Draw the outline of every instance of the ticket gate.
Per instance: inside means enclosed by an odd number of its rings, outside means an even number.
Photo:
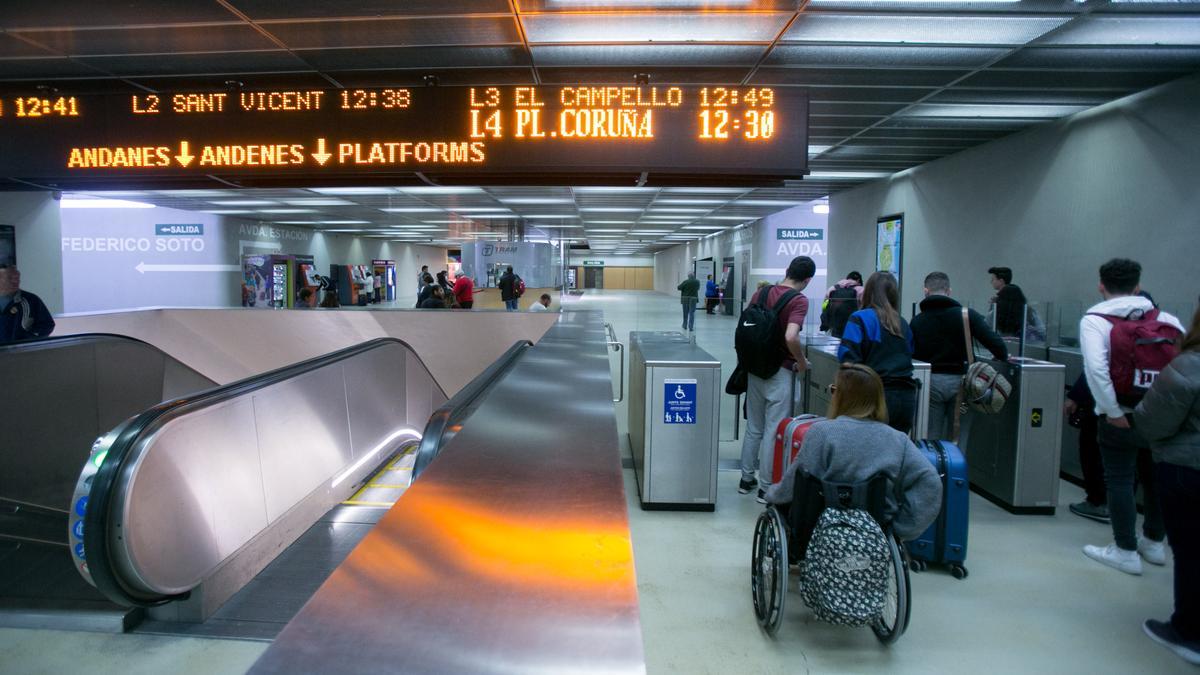
[[[836,352],[841,339],[825,336],[812,336],[805,340],[805,351],[809,364],[804,376],[803,392],[800,405],[804,413],[826,416],[832,397],[829,386],[834,383],[839,365]],[[921,361],[913,360],[914,377],[919,383],[917,402],[917,417],[915,421],[912,434],[915,439],[920,439],[928,437],[930,364]]]
[[[1060,474],[1063,479],[1083,485],[1083,474],[1079,456],[1079,429],[1071,426],[1064,421],[1062,428]],[[1069,347],[1053,347],[1048,350],[1049,355],[1047,360],[1064,366],[1064,392],[1068,391],[1082,373],[1082,356],[1079,348]]]
[[[1062,402],[1064,387],[1064,366],[1030,358],[1011,357],[1009,361],[987,360],[991,365],[1011,383],[1012,391],[1003,411],[990,415],[972,413],[970,433],[965,448],[972,487],[980,494],[1012,513],[1053,515],[1058,502],[1059,472],[1063,438]]]

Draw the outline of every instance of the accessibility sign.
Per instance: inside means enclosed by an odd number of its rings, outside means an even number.
[[[665,379],[664,384],[664,406],[663,421],[667,424],[696,424],[697,418],[697,379]]]

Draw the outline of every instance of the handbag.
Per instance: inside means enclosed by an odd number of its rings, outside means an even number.
[[[735,369],[729,378],[725,386],[725,393],[736,396],[737,395],[745,394],[748,388],[748,372],[739,365]]]
[[[968,407],[984,414],[995,414],[1002,410],[1011,393],[1011,383],[987,362],[975,361],[972,337],[969,322],[969,310],[963,307],[962,315],[968,367],[961,389],[962,403],[959,408]],[[954,426],[958,426],[957,415]]]

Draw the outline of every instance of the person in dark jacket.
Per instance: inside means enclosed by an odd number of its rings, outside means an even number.
[[[506,311],[517,311],[518,307],[519,297],[517,291],[517,281],[518,277],[514,274],[512,266],[508,266],[503,274],[498,281],[497,285],[501,292],[501,298],[505,304]]]
[[[430,297],[435,287],[436,287],[434,278],[430,273],[425,273],[422,280],[423,285],[418,294],[417,298],[416,307],[421,309],[423,302]]]
[[[994,305],[996,330],[1000,335],[1013,336],[1020,335],[1024,322],[1025,309],[1028,302],[1020,287],[1012,284],[1013,275],[1011,269],[1006,267],[992,267],[987,271],[991,276],[991,284],[996,293],[989,301]]]
[[[446,309],[445,299],[445,293],[441,286],[435,284],[430,287],[431,289],[428,297],[420,304],[419,308],[424,309]]]
[[[916,393],[912,362],[913,346],[913,335],[909,326],[899,314],[899,293],[896,279],[890,272],[876,272],[868,278],[863,290],[863,309],[852,314],[846,325],[838,351],[838,360],[843,363],[861,363],[867,365],[879,375],[883,383],[889,426],[907,434],[911,430],[916,409]]]
[[[1064,408],[1068,424],[1079,429],[1078,450],[1085,491],[1085,501],[1069,504],[1069,510],[1077,515],[1108,524],[1110,519],[1107,503],[1107,493],[1103,470],[1103,463],[1098,442],[1099,420],[1094,411],[1095,403],[1085,376],[1081,373],[1068,393]]]
[[[965,448],[970,424],[970,415],[961,415],[959,433],[955,438],[954,420],[963,378],[967,371],[968,356],[963,324],[963,311],[967,312],[972,338],[990,351],[995,358],[1006,361],[1008,355],[1004,340],[987,326],[986,318],[974,310],[966,309],[951,297],[950,279],[946,273],[935,271],[927,275],[924,281],[925,298],[920,304],[920,313],[913,320],[911,325],[914,341],[914,358],[931,363],[929,423],[928,438],[954,441]]]
[[[37,295],[20,288],[21,275],[17,267],[9,263],[2,263],[0,267],[0,343],[50,336],[55,327],[55,323],[45,304]]]
[[[682,331],[694,331],[694,325],[695,309],[698,302],[698,292],[700,284],[696,278],[694,273],[689,273],[687,278],[676,287],[681,292],[681,300],[683,320],[682,327]]]
[[[1168,540],[1174,554],[1174,613],[1169,621],[1146,620],[1143,628],[1150,637],[1192,664],[1200,666],[1200,310],[1198,308],[1181,345],[1181,352],[1160,375],[1134,412],[1134,425],[1151,445],[1158,493]]]

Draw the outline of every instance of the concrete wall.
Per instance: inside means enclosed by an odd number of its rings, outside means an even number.
[[[64,309],[62,264],[59,249],[61,226],[58,202],[47,192],[11,192],[0,194],[0,224],[13,225],[15,230],[17,262],[22,278],[21,287],[37,295],[45,302],[52,313],[61,313]]]
[[[876,218],[901,211],[906,215],[902,277],[904,306],[920,298],[923,276],[935,268],[949,273],[956,296],[979,303],[992,296],[987,268],[994,265],[1009,266],[1030,300],[1086,307],[1097,299],[1098,265],[1113,256],[1131,257],[1143,263],[1143,284],[1166,309],[1191,316],[1200,287],[1195,279],[1200,238],[1200,76],[1193,76],[924,165],[853,190],[837,194],[830,199],[831,269],[873,271]]]

